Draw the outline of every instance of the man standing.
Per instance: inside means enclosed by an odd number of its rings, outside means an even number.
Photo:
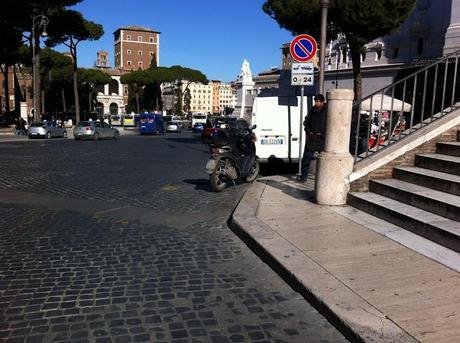
[[[304,152],[301,165],[301,175],[297,177],[297,181],[304,183],[307,181],[308,174],[311,161],[313,159],[315,152],[323,151],[325,142],[326,120],[326,110],[325,99],[322,94],[319,94],[314,97],[315,103],[305,118],[303,123],[306,136]]]

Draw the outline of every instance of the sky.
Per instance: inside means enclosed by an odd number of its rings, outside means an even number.
[[[263,0],[102,0],[85,0],[71,8],[81,12],[86,19],[103,25],[105,34],[100,40],[89,42],[85,41],[80,43],[77,50],[79,67],[93,67],[96,59],[96,52],[102,49],[109,52],[109,60],[112,67],[114,62],[114,48],[113,31],[122,26],[135,25],[144,26],[160,32],[160,66],[180,65],[202,71],[210,80],[233,81],[240,72],[243,60],[248,59],[253,74],[257,74],[272,67],[281,65],[281,44],[290,42],[293,37],[289,31],[280,28],[277,22],[264,13],[262,9]],[[57,50],[63,51],[63,47]]]

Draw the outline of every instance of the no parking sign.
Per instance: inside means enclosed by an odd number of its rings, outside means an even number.
[[[311,60],[315,55],[317,51],[317,43],[315,39],[311,36],[306,34],[302,34],[297,36],[291,41],[290,46],[290,53],[293,59],[299,62],[307,62]]]

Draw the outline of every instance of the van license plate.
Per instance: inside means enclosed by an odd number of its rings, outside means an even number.
[[[283,139],[261,139],[261,144],[264,145],[282,145],[283,143]]]

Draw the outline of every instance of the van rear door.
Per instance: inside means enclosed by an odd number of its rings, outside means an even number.
[[[299,155],[299,144],[303,147],[302,143],[299,140],[300,129],[303,130],[300,115],[300,97],[270,97],[259,97],[254,99],[252,118],[252,123],[257,125],[255,132],[257,137],[256,148],[256,153],[262,163],[271,160],[282,160],[285,162],[294,162],[298,161]],[[306,97],[304,100],[304,114],[306,111]]]

